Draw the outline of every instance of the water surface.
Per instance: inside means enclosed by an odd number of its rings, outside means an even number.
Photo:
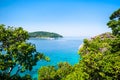
[[[42,66],[52,65],[55,66],[60,62],[67,62],[71,64],[72,65],[76,64],[79,60],[80,56],[78,54],[78,49],[81,43],[82,43],[82,39],[80,38],[71,37],[68,37],[64,38],[52,40],[48,40],[38,39],[33,38],[35,39],[31,39],[27,42],[31,42],[31,43],[36,45],[37,52],[38,51],[43,53],[50,58],[50,62],[43,61],[39,61],[35,67],[34,65],[32,72],[29,73],[31,74],[33,78],[37,78],[37,73],[38,69]]]

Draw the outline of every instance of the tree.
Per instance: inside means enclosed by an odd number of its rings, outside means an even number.
[[[110,20],[107,24],[109,27],[110,28],[112,29],[113,35],[117,36],[116,41],[115,39],[111,45],[112,47],[112,52],[114,52],[119,51],[120,47],[120,9],[119,9],[117,10],[111,14],[110,19]]]
[[[56,66],[58,67],[52,66],[44,66],[39,69],[38,74],[39,75],[38,80],[64,80],[68,74],[71,74],[69,73],[73,72],[73,68],[69,63],[65,62],[61,62]]]
[[[9,27],[4,27],[6,26],[2,24],[1,26],[0,24],[0,74],[3,75],[1,78],[4,77],[2,78],[6,77],[8,80],[13,78],[13,77],[18,75],[18,73],[25,72],[26,70],[30,70],[31,71],[33,66],[35,66],[38,60],[39,61],[41,59],[48,60],[48,58],[41,53],[37,52],[36,49],[35,45],[27,42],[25,41],[29,39],[29,37],[28,32],[22,29],[24,28],[21,27],[15,28],[8,26]],[[12,73],[11,73],[14,68],[17,68],[16,72],[12,75]]]
[[[109,27],[110,29],[111,27],[113,35],[118,36],[120,36],[120,9],[116,10],[118,11],[112,12],[114,13],[110,16],[110,20],[107,24]]]
[[[40,68],[38,72],[38,76],[39,74],[38,79],[39,80],[55,80],[56,78],[56,70],[54,66],[44,66]]]
[[[59,79],[56,80],[64,80],[65,77],[72,72],[73,72],[73,68],[69,63],[65,62],[61,62],[58,64],[58,68],[56,72],[57,76]]]

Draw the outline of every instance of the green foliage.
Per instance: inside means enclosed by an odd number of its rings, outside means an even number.
[[[80,80],[119,80],[120,78],[120,58],[119,60],[120,56],[120,47],[115,47],[117,48],[117,52],[115,48],[114,50],[115,50],[113,54],[113,49],[116,44],[113,44],[113,42],[116,43],[116,39],[119,39],[117,38],[111,34],[109,33],[104,33],[106,34],[99,35],[95,37],[88,40],[86,39],[85,38],[83,46],[79,51],[80,56],[81,54],[82,60],[78,63],[80,64],[75,65],[74,68],[74,72],[70,73],[65,79],[66,80],[75,80],[73,79]]]
[[[26,75],[22,77],[18,75],[13,75],[11,78],[8,74],[4,73],[0,73],[0,80],[32,80],[32,79],[30,75]]]
[[[119,9],[113,13],[110,17],[110,21],[106,24],[109,26],[110,29],[111,27],[113,34],[117,37],[116,40],[113,41],[111,45],[112,47],[112,52],[114,52],[119,51],[120,47],[120,9]]]
[[[58,71],[57,69],[56,73],[59,78],[59,79],[63,79],[67,76],[66,75],[70,74],[73,70],[73,67],[69,64],[66,62],[62,62],[58,64]]]
[[[34,38],[38,37],[39,38],[62,38],[62,36],[56,33],[45,32],[43,31],[39,31],[37,32],[33,32],[29,33],[29,36]]]
[[[119,9],[113,13],[110,17],[110,21],[106,24],[110,27],[108,28],[111,28],[114,35],[119,36],[120,36],[120,9]]]
[[[42,66],[38,72],[39,76],[38,75],[38,80],[54,80],[55,76],[56,76],[55,72],[56,72],[55,68],[52,66],[44,66],[43,68]]]
[[[66,62],[62,62],[58,64],[58,68],[57,68],[53,66],[45,66],[39,69],[38,74],[39,75],[38,79],[41,80],[62,80],[63,79],[64,80],[66,76],[72,72],[73,71],[73,67],[69,64]]]
[[[88,40],[89,39],[84,39],[84,42],[83,47],[80,48],[79,53],[81,55],[85,55],[91,53],[105,53],[106,51],[106,53],[110,51],[111,47],[109,44],[117,37],[114,36],[110,33],[106,33],[96,36],[95,37]]]
[[[35,45],[31,44],[32,43],[27,43],[26,41],[29,37],[28,32],[24,30],[21,27],[17,28],[10,27],[10,26],[6,28],[5,25],[0,25],[0,73],[3,74],[8,75],[11,80],[14,75],[15,77],[21,72],[26,72],[24,71],[29,70],[31,71],[33,66],[35,66],[38,60],[42,59],[46,60],[45,59],[49,60],[47,57],[42,54],[36,51]],[[11,75],[11,73],[13,69],[14,68],[17,67],[16,73],[13,75]]]
[[[114,53],[119,52],[120,50],[120,39],[118,38],[116,38],[111,44],[112,48],[111,52]]]

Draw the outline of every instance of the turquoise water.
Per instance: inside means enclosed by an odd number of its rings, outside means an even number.
[[[32,72],[28,72],[30,73],[32,77],[37,79],[37,75],[38,77],[37,73],[38,69],[42,66],[52,65],[55,66],[60,62],[67,62],[73,65],[74,64],[78,62],[80,57],[77,52],[78,52],[78,49],[81,43],[82,43],[82,39],[78,38],[60,38],[62,39],[50,40],[35,39],[31,39],[27,42],[30,42],[36,45],[37,52],[38,51],[43,53],[47,56],[50,57],[50,62],[43,61],[39,61],[35,67],[34,65]]]

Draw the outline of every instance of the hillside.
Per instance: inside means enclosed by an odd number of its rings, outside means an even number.
[[[111,41],[115,39],[115,35],[114,37],[111,33],[107,32],[96,36],[89,39],[84,39],[84,44],[81,45],[79,51],[80,54],[83,55],[90,54],[88,53],[94,52],[99,53],[97,52],[103,53],[108,50],[110,50],[109,47],[110,49],[110,45]]]
[[[29,35],[31,38],[62,38],[63,36],[59,34],[50,32],[41,31],[37,31],[35,32],[30,32]]]
[[[80,80],[120,80],[120,55],[119,57],[120,53],[120,48],[118,47],[119,45],[119,38],[118,38],[110,33],[103,33],[103,34],[93,37],[89,39],[84,39],[84,41],[78,52],[81,57],[81,59],[79,63],[74,66],[74,71],[70,73],[70,74],[66,76],[64,80],[75,80],[73,79]]]

